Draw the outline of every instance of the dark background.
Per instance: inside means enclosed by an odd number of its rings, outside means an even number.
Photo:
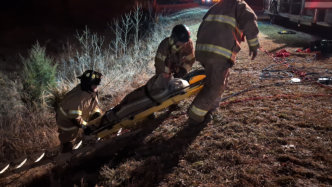
[[[105,34],[112,20],[122,14],[131,10],[135,7],[138,0],[8,0],[0,2],[0,70],[16,70],[20,68],[19,55],[26,56],[30,48],[38,41],[42,46],[46,47],[47,54],[55,56],[63,49],[63,45],[69,41],[71,44],[75,39],[75,35],[78,31],[82,31],[87,26],[91,32]],[[139,0],[142,2],[147,0]]]
[[[110,21],[114,17],[126,11],[135,5],[135,0],[93,0],[95,1],[87,0],[11,0],[13,1],[8,0],[0,3],[1,19],[1,28],[5,28],[12,27],[17,24],[29,25],[34,24],[56,24],[67,25],[65,24],[74,25],[83,25],[87,24],[98,25]]]

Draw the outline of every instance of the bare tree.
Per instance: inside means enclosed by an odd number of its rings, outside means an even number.
[[[134,13],[133,21],[135,33],[134,38],[134,46],[135,54],[136,56],[139,50],[139,31],[140,29],[143,16],[143,13],[141,7],[138,5],[137,5],[135,10]]]
[[[133,22],[131,18],[132,14],[132,12],[130,12],[128,13],[123,16],[122,15],[121,21],[122,19],[122,27],[123,43],[123,54],[127,54],[127,50],[130,40],[129,35],[130,31],[133,26]]]

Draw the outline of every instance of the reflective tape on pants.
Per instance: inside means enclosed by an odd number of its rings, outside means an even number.
[[[198,116],[202,117],[206,115],[208,112],[208,111],[201,109],[193,105],[190,110],[191,110],[191,112]]]
[[[58,128],[64,131],[72,131],[77,129],[79,128],[75,126],[71,127],[63,127],[59,125],[58,124]]]
[[[254,47],[259,45],[259,43],[258,38],[254,38],[250,40],[248,40],[248,42],[249,46]]]

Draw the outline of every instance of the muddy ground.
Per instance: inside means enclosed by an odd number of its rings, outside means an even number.
[[[149,120],[140,125],[141,129],[124,135],[108,142],[98,148],[97,152],[91,156],[74,160],[68,167],[52,169],[52,166],[38,170],[43,172],[36,179],[24,181],[19,176],[29,177],[25,171],[13,179],[21,182],[1,183],[16,186],[24,184],[30,186],[42,185],[47,186],[92,186],[96,185],[101,186],[332,186],[332,91],[331,86],[325,87],[315,83],[319,77],[332,76],[332,59],[322,57],[315,53],[296,53],[296,49],[301,48],[317,38],[300,32],[292,35],[280,35],[276,33],[284,28],[264,23],[260,23],[261,32],[259,36],[262,48],[256,60],[252,61],[248,58],[248,49],[246,44],[242,43],[242,50],[238,55],[236,64],[231,70],[228,87],[223,96],[226,97],[244,90],[248,90],[223,102],[214,114],[211,121],[198,125],[188,124],[185,112],[193,99],[189,99],[180,103],[180,109],[172,112],[163,111],[156,113],[156,120]],[[281,49],[285,49],[291,53],[289,57],[281,58],[273,55]],[[299,83],[290,82],[293,77],[299,77],[303,80]],[[191,28],[197,28],[197,24]]]

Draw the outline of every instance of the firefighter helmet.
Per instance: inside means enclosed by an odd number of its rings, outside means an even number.
[[[92,85],[100,85],[101,80],[102,76],[102,74],[93,70],[87,70],[81,75],[82,76],[76,77],[80,79],[81,83],[82,90],[88,91],[92,91],[91,88]]]
[[[171,38],[173,38],[174,42],[180,41],[178,42],[184,42],[184,43],[189,41],[190,37],[190,33],[189,29],[186,25],[182,24],[181,24],[174,26],[174,27],[172,31]]]

